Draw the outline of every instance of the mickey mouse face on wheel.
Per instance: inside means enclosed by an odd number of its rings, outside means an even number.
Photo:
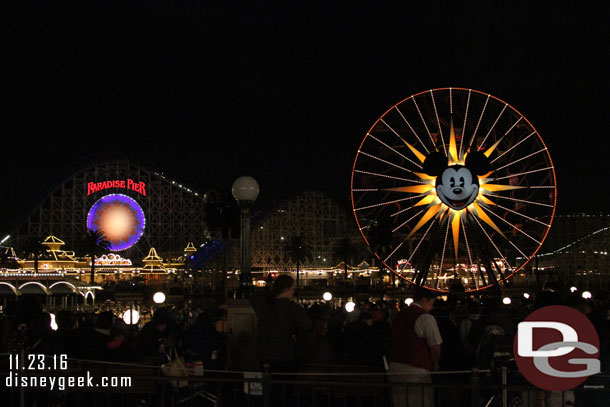
[[[469,205],[477,198],[479,190],[479,182],[478,175],[482,175],[490,171],[490,164],[488,158],[481,152],[475,151],[467,155],[465,165],[456,164],[448,166],[448,158],[441,153],[434,153],[428,156],[424,162],[424,172],[437,178],[435,184],[437,195],[442,202],[454,210],[461,210],[465,208]]]
[[[442,174],[436,178],[436,192],[441,201],[453,209],[460,210],[466,207],[476,199],[479,189],[478,177],[471,172],[467,167],[459,165],[452,165],[444,170]]]

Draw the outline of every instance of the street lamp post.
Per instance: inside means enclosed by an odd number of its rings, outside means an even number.
[[[242,176],[235,180],[232,187],[232,193],[241,209],[240,222],[240,270],[239,283],[236,298],[244,299],[249,298],[253,288],[251,272],[251,265],[250,246],[251,242],[250,221],[250,209],[253,203],[259,194],[259,186],[257,182],[254,178],[247,176]]]

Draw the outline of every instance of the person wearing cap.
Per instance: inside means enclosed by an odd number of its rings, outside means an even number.
[[[424,289],[420,289],[414,294],[414,303],[397,313],[392,320],[391,339],[389,358],[389,381],[396,384],[392,389],[394,404],[397,407],[407,406],[412,407],[434,407],[434,394],[432,389],[430,372],[439,370],[438,362],[440,358],[442,340],[436,319],[429,313],[433,308],[436,296],[433,292]],[[425,386],[399,385],[401,383],[421,383]]]

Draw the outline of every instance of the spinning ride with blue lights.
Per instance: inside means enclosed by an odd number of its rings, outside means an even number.
[[[125,250],[133,246],[140,238],[144,231],[146,221],[143,210],[135,200],[125,195],[119,194],[111,194],[103,197],[94,203],[88,214],[87,221],[87,228],[94,231],[101,231],[107,240],[111,243],[110,250],[115,251],[120,251]]]

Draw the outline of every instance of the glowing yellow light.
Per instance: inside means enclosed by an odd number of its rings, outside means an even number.
[[[430,207],[428,210],[422,217],[413,229],[412,229],[407,238],[408,239],[418,230],[437,214],[441,208],[441,204],[437,204],[435,205]]]
[[[449,153],[450,165],[455,164],[457,164],[459,160],[457,149],[454,129],[453,120],[451,120],[450,127],[450,140]]]
[[[493,145],[487,150],[484,153],[485,156],[488,157],[490,156],[497,147],[502,140],[504,138],[502,137]]]
[[[405,144],[413,153],[418,159],[419,161],[423,163],[425,160],[425,155],[420,152],[414,147],[403,139],[404,140],[402,140]]]
[[[424,193],[434,189],[434,186],[428,184],[424,184],[422,185],[409,186],[390,188],[384,189],[387,191],[403,192]]]
[[[427,205],[433,202],[436,198],[436,196],[431,194],[429,194],[429,195],[425,197],[414,205],[414,206],[418,206]]]
[[[502,236],[506,238],[506,237],[489,217],[483,210],[476,202],[473,202],[472,206],[473,205],[476,211],[477,216],[486,223]]]

